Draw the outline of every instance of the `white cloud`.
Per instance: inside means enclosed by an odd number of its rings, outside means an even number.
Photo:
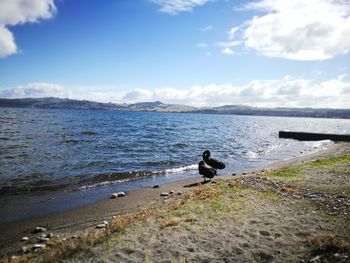
[[[67,98],[72,96],[72,93],[62,86],[57,84],[45,83],[30,83],[28,84],[23,86],[13,87],[15,88],[0,89],[0,97],[7,98],[26,98],[31,97],[29,98],[48,97],[56,97]]]
[[[208,25],[208,26],[201,28],[200,29],[201,32],[205,32],[213,30],[214,27],[212,25]]]
[[[152,2],[160,6],[160,11],[165,13],[174,14],[175,14],[186,11],[190,11],[195,7],[204,5],[214,0],[149,0]]]
[[[122,98],[128,102],[147,101],[161,101],[167,103],[175,103],[197,106],[220,106],[230,104],[241,104],[264,107],[289,107],[350,108],[348,101],[350,101],[350,82],[345,80],[345,76],[343,75],[336,78],[316,83],[310,80],[297,78],[286,76],[278,80],[255,80],[243,85],[223,84],[213,84],[202,86],[193,86],[187,90],[183,89],[173,89],[169,88],[152,91],[146,90],[132,90]]]
[[[53,0],[1,0],[0,3],[0,58],[8,56],[17,52],[17,48],[12,32],[6,27],[27,23],[33,23],[37,22],[41,19],[46,19],[50,18],[55,14],[56,10]]]
[[[235,54],[233,50],[231,48],[227,47],[225,47],[222,51],[223,54],[230,55],[234,55]]]
[[[122,103],[124,102],[131,103],[143,101],[161,101],[165,103],[190,105],[195,106],[204,106],[241,105],[245,105],[265,107],[302,107],[325,108],[350,108],[350,82],[345,75],[341,75],[335,78],[319,82],[312,81],[312,80],[288,76],[275,80],[254,80],[242,85],[224,84],[196,85],[187,89],[163,88],[154,90],[140,89],[133,89],[123,93],[118,92],[118,88],[112,88],[105,91],[101,91],[97,88],[92,89],[88,88],[83,89],[72,87],[68,88],[58,84],[40,83],[33,83],[23,86],[5,89],[0,90],[0,97],[5,98],[46,97],[56,97],[76,99],[84,99],[96,101]]]
[[[260,54],[270,57],[277,57],[295,60],[323,60],[332,58],[338,55],[345,54],[350,51],[350,2],[346,0],[295,0],[291,1],[281,0],[259,0],[259,1],[247,3],[242,10],[252,10],[263,13],[256,16],[237,27],[232,28],[229,32],[229,40],[235,40],[242,41],[243,46],[256,51]]]

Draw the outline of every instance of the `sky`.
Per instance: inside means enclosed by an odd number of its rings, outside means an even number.
[[[249,1],[229,0],[14,0],[0,0],[0,98],[53,97],[94,100],[102,102],[129,103],[158,100],[167,103],[183,104],[201,107],[239,104],[264,107],[350,108],[350,0],[255,0]]]

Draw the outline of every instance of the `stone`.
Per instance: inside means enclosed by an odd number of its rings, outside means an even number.
[[[53,238],[54,237],[53,233],[50,233],[46,235],[46,238]]]
[[[32,230],[32,234],[33,234],[39,233],[47,231],[47,229],[43,227],[36,227]]]
[[[26,236],[25,236],[23,237],[22,238],[20,241],[22,242],[25,242],[29,240],[30,239]]]
[[[34,250],[43,249],[47,246],[44,244],[34,244],[33,247]]]
[[[172,190],[168,193],[171,194],[172,194],[176,191]]]
[[[247,172],[242,172],[242,175],[247,175]]]
[[[105,226],[109,225],[109,222],[108,221],[103,221],[103,224],[107,225]]]
[[[36,239],[38,240],[38,241],[42,243],[49,241],[51,239],[44,237],[40,237]]]
[[[159,185],[157,183],[155,186],[154,184],[152,188],[159,188]]]
[[[182,195],[184,193],[181,191],[177,191],[177,195]]]
[[[170,194],[166,192],[162,192],[161,195],[162,196],[168,196]]]
[[[18,256],[14,255],[13,255],[9,258],[12,260],[14,260],[18,259]]]
[[[95,227],[98,229],[102,229],[106,228],[106,225],[104,224],[99,224]]]
[[[236,176],[237,174],[236,173],[232,173],[232,176]]]
[[[29,248],[26,246],[25,246],[21,248],[20,252],[24,253],[28,253],[29,252]]]
[[[116,192],[118,193],[113,193],[111,197],[113,199],[120,197],[124,197],[126,194],[123,192]]]

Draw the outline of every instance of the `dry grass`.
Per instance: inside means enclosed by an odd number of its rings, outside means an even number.
[[[309,242],[316,250],[324,252],[349,252],[350,250],[350,243],[346,241],[337,238],[333,236],[309,236],[308,239]]]
[[[168,227],[173,227],[178,226],[181,221],[181,219],[179,218],[174,218],[167,220],[161,225],[161,229]]]

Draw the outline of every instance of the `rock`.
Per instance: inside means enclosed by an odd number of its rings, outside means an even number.
[[[70,238],[75,239],[79,238],[78,237],[77,235],[74,235]]]
[[[34,250],[44,249],[46,246],[45,244],[34,244],[33,247]]]
[[[46,238],[53,238],[54,237],[53,233],[50,233],[46,235]]]
[[[112,216],[113,219],[117,218],[117,216]]]
[[[113,199],[120,197],[124,197],[126,194],[123,192],[116,192],[118,193],[113,193],[111,197]]]
[[[181,191],[177,191],[177,195],[182,195],[184,193]]]
[[[24,253],[28,253],[30,251],[28,247],[26,246],[25,246],[21,248],[20,252]]]
[[[45,237],[41,237],[36,239],[41,243],[43,243],[49,241],[50,239]]]
[[[242,175],[247,175],[247,172],[242,172]]]
[[[23,237],[22,238],[20,241],[22,242],[25,242],[29,240],[30,239],[26,236],[25,236]]]
[[[164,200],[167,200],[168,198],[169,197],[164,197]]]
[[[18,258],[18,256],[14,255],[13,255],[9,258],[12,260],[17,260]]]
[[[106,228],[106,225],[104,224],[99,224],[95,227],[98,229],[102,229]]]
[[[155,186],[154,184],[152,188],[159,188],[159,185],[157,183]]]
[[[103,221],[103,224],[107,225],[105,226],[109,225],[109,222],[108,221]]]
[[[172,190],[168,193],[171,194],[172,194],[176,191]]]
[[[237,174],[236,173],[232,173],[232,176],[236,176]]]
[[[33,234],[39,233],[47,231],[47,229],[43,227],[36,227],[32,230],[32,234]]]
[[[169,194],[170,193],[164,192],[162,192],[160,196],[168,196]]]

